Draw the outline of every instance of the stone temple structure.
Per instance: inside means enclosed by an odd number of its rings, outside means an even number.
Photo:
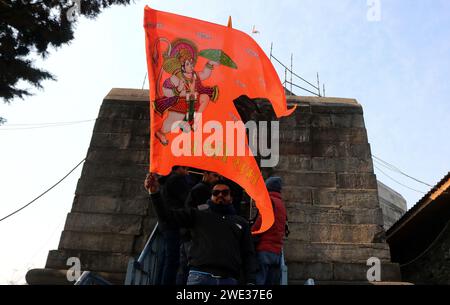
[[[380,206],[382,210],[383,214],[384,222],[384,228],[387,232],[393,225],[395,223],[406,213],[407,209],[407,205],[406,201],[403,196],[379,181],[378,182],[378,190]]]
[[[283,195],[287,206],[291,234],[286,242],[285,251],[289,275],[289,284],[299,284],[311,277],[319,283],[367,283],[367,260],[374,256],[381,260],[381,281],[400,281],[399,265],[391,263],[389,247],[386,242],[376,180],[361,105],[352,99],[304,97],[288,96],[288,103],[299,105],[295,114],[280,121],[280,163],[272,172],[283,177],[285,184]],[[29,284],[69,284],[66,279],[67,261],[68,257],[79,257],[82,269],[98,273],[114,283],[123,283],[128,260],[140,253],[156,221],[154,213],[148,202],[148,196],[142,186],[148,166],[149,146],[149,124],[148,91],[128,89],[112,89],[103,102],[94,128],[91,142],[81,176],[76,189],[72,209],[68,215],[58,248],[49,252],[45,268],[30,270],[26,277]]]

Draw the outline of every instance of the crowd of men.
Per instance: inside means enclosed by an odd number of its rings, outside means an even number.
[[[213,172],[204,172],[201,180],[193,186],[190,182],[188,168],[176,165],[168,176],[161,177],[150,172],[143,184],[148,191],[159,222],[159,227],[164,240],[164,256],[161,272],[160,285],[233,285],[244,284],[275,285],[280,283],[280,267],[283,242],[286,232],[286,210],[281,197],[282,181],[280,177],[271,177],[266,180],[266,186],[271,198],[275,220],[271,228],[264,233],[252,236],[252,232],[257,231],[262,223],[259,213],[254,222],[239,215],[243,196],[243,191],[238,185]]]

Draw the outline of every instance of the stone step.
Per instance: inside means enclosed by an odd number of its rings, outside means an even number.
[[[332,262],[355,263],[366,263],[369,258],[376,257],[383,261],[390,262],[390,253],[388,243],[355,244],[349,243],[306,243],[288,239],[285,244],[285,253],[287,262]]]
[[[332,188],[352,190],[377,190],[377,182],[376,177],[372,172],[360,173],[347,173],[325,172],[304,171],[286,170],[274,170],[272,175],[282,177],[285,185],[290,186],[295,186],[315,188]]]
[[[102,196],[119,197],[125,199],[137,199],[148,198],[148,192],[146,192],[143,186],[143,178],[117,178],[109,177],[100,179],[84,176],[79,179],[75,193],[76,195],[93,196]]]
[[[149,149],[114,149],[116,150],[108,149],[89,149],[86,159],[88,161],[96,162],[100,162],[103,164],[108,164],[108,166],[112,164],[149,164]]]
[[[149,103],[144,103],[136,104],[135,102],[131,103],[115,101],[112,102],[104,100],[99,112],[99,118],[106,119],[128,119],[149,121]]]
[[[114,163],[106,164],[103,162],[98,162],[86,160],[82,172],[81,177],[89,177],[90,179],[97,178],[122,178],[127,179],[131,178],[136,179],[141,179],[143,184],[144,180],[148,171],[148,165],[144,164],[129,164],[123,165],[118,163]]]
[[[352,190],[344,189],[312,187],[297,185],[290,185],[288,184],[283,186],[282,196],[287,206],[294,207],[300,207],[304,205],[309,205],[329,207],[332,206],[346,208],[357,208],[372,209],[380,207],[378,197],[378,193],[377,189],[368,189],[364,190],[360,189]],[[302,184],[299,181],[298,184]]]
[[[142,232],[142,217],[135,215],[125,215],[93,213],[88,213],[70,212],[67,217],[64,229],[68,231],[103,233],[138,235]]]
[[[82,250],[106,252],[121,253],[129,254],[135,252],[133,247],[135,240],[135,235],[120,234],[102,233],[80,232],[64,230],[62,233],[59,248],[65,250]]]
[[[26,280],[29,285],[74,285],[75,282],[69,282],[67,278],[68,269],[52,269],[46,268],[44,269],[32,269],[27,272],[26,276]],[[123,285],[124,283],[126,273],[121,273],[97,272],[95,273],[108,281],[112,284]]]
[[[280,155],[278,164],[275,169],[275,172],[280,171],[285,171],[324,172],[368,173],[373,173],[373,166],[371,158],[363,159],[356,157],[335,158],[327,157],[310,157],[291,155]]]
[[[121,253],[107,253],[91,251],[69,250],[51,250],[47,258],[46,268],[55,269],[63,269],[67,268],[67,259],[73,257],[79,258],[81,265],[81,269],[98,272],[126,273],[128,261],[134,256]]]
[[[328,263],[316,262],[302,262],[298,263],[292,263],[288,264],[288,274],[289,284],[298,283],[303,284],[307,279],[311,278],[315,280],[317,284],[323,284],[324,281],[343,282],[364,282],[368,283],[367,272],[372,265],[369,266],[365,263],[354,264],[356,263],[346,263],[332,262]],[[382,282],[401,281],[400,269],[398,264],[387,262],[381,262],[380,275]]]
[[[385,242],[385,233],[382,226],[371,224],[360,224],[356,225],[340,224],[318,223],[297,223],[289,222],[290,235],[288,237],[291,242],[303,242],[326,243],[346,243],[369,244],[375,242]]]
[[[293,207],[292,203],[286,203],[289,223],[295,222],[300,223],[317,223],[340,224],[356,225],[363,224],[383,225],[383,216],[380,208],[371,208],[371,209],[347,207],[335,206],[319,206],[299,204]]]
[[[123,119],[116,118],[112,119],[110,118],[103,118],[99,117],[101,118],[97,118],[94,128],[94,133],[131,133],[137,135],[149,135],[149,125],[150,127],[149,121],[145,120]]]
[[[149,135],[137,135],[130,133],[126,133],[96,132],[92,135],[90,147],[92,149],[122,149],[143,150],[148,149],[149,145]]]
[[[73,202],[72,211],[75,212],[98,213],[128,215],[137,215],[144,216],[152,212],[148,198],[133,198],[133,199],[109,196],[106,195],[102,196],[94,196],[76,195]]]

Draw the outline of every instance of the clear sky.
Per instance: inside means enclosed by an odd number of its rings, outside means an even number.
[[[449,171],[450,89],[448,73],[450,69],[450,2],[446,0],[380,0],[381,10],[372,14],[366,0],[302,0],[282,1],[157,0],[153,1],[137,1],[132,5],[107,9],[95,20],[79,19],[74,40],[70,44],[52,52],[46,60],[36,59],[38,63],[53,73],[59,80],[45,82],[43,91],[35,90],[35,95],[24,100],[14,100],[10,105],[0,104],[0,115],[8,120],[8,124],[0,128],[0,218],[28,202],[57,181],[86,156],[94,123],[89,122],[68,126],[19,130],[5,130],[19,124],[76,121],[96,118],[103,98],[112,87],[141,88],[146,70],[146,65],[142,21],[144,5],[225,25],[230,14],[233,18],[233,26],[250,34],[253,24],[260,33],[253,36],[268,54],[273,41],[275,56],[289,64],[290,54],[294,53],[294,71],[313,82],[317,71],[326,85],[327,96],[356,98],[364,107],[366,125],[373,154],[391,163],[411,175],[433,185]],[[81,167],[60,185],[28,208],[0,224],[0,239],[2,247],[0,263],[0,283],[22,283],[27,269],[43,267],[49,250],[57,248],[66,215],[70,211],[77,182],[81,172]],[[376,169],[377,178],[403,195],[411,208],[424,194],[404,188]],[[429,188],[388,170],[383,171],[407,186],[426,192]]]

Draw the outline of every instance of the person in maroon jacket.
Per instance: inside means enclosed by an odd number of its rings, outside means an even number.
[[[257,235],[257,240],[256,249],[258,261],[260,266],[259,271],[256,276],[256,285],[276,285],[280,283],[280,271],[281,255],[285,233],[286,215],[286,209],[281,197],[282,183],[282,179],[279,177],[271,177],[266,180],[266,186],[271,199],[274,213],[274,222],[270,229],[261,234]],[[261,225],[261,215],[258,215],[255,223],[252,228],[252,232],[259,229]]]

